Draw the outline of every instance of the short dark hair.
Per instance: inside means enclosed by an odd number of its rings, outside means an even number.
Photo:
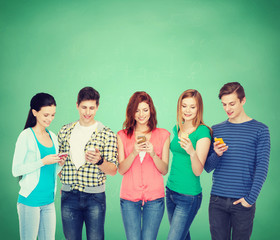
[[[236,93],[240,101],[245,97],[245,93],[244,89],[240,83],[238,82],[230,82],[226,84],[220,89],[219,95],[219,99],[221,99],[223,95],[227,95],[229,94]]]
[[[91,87],[85,87],[81,89],[78,94],[77,101],[78,106],[82,101],[91,100],[96,100],[96,104],[98,107],[99,103],[100,96],[98,91]]]

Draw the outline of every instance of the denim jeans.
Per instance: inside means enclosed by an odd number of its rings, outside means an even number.
[[[38,235],[38,240],[54,240],[55,238],[56,219],[54,203],[38,207],[31,207],[17,202],[17,209],[19,218],[20,236],[20,240],[36,240]]]
[[[249,240],[252,232],[254,216],[255,214],[255,204],[248,208],[241,205],[241,203],[234,205],[233,204],[234,201],[239,200],[236,198],[230,198],[222,197],[211,195],[210,199],[209,210],[209,218],[211,235],[213,240],[227,240],[231,239],[236,240]]]
[[[120,200],[121,212],[125,230],[127,240],[156,240],[159,228],[164,212],[164,198],[160,198],[155,200],[145,202],[142,207],[142,201],[134,202],[128,200],[122,199]]]
[[[64,235],[67,240],[82,240],[82,232],[83,224],[85,221],[87,240],[99,240],[104,239],[104,229],[106,206],[106,199],[105,192],[99,193],[87,193],[74,190],[69,192],[65,191],[62,191],[61,202],[61,210],[63,229]]]
[[[189,229],[201,205],[202,197],[201,193],[195,196],[182,194],[173,191],[166,187],[166,202],[168,217],[170,225],[170,228],[168,236],[168,240],[191,240]]]

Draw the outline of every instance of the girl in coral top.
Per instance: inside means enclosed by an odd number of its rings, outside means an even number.
[[[130,99],[126,111],[126,119],[123,125],[123,129],[117,133],[118,141],[119,167],[119,172],[123,177],[120,194],[120,201],[122,217],[126,234],[127,240],[156,240],[159,228],[164,212],[164,184],[163,177],[168,171],[170,134],[166,129],[156,128],[157,122],[156,115],[156,111],[151,98],[146,92],[135,92]]]

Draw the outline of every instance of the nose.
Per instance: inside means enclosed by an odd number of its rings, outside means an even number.
[[[90,113],[90,109],[86,109],[86,114],[89,115]]]
[[[225,108],[226,111],[229,111],[230,110],[230,106],[228,105],[226,105]]]

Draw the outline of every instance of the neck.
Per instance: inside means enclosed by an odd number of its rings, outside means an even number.
[[[80,118],[79,122],[81,126],[88,127],[93,125],[97,122],[93,119],[93,121],[86,123],[82,121],[81,120]]]
[[[249,115],[248,117],[244,111],[243,113],[236,117],[237,118],[229,119],[229,122],[234,123],[241,123],[246,122],[251,120],[253,119],[249,117]]]
[[[42,135],[46,133],[46,128],[40,125],[36,124],[32,129],[34,129],[32,130],[38,134]]]
[[[145,133],[149,132],[149,127],[146,125],[142,125],[136,124],[135,128],[135,132],[138,132]]]
[[[193,123],[192,125],[192,121],[185,121],[183,125],[182,126],[182,130],[185,131],[189,129],[194,128]]]

